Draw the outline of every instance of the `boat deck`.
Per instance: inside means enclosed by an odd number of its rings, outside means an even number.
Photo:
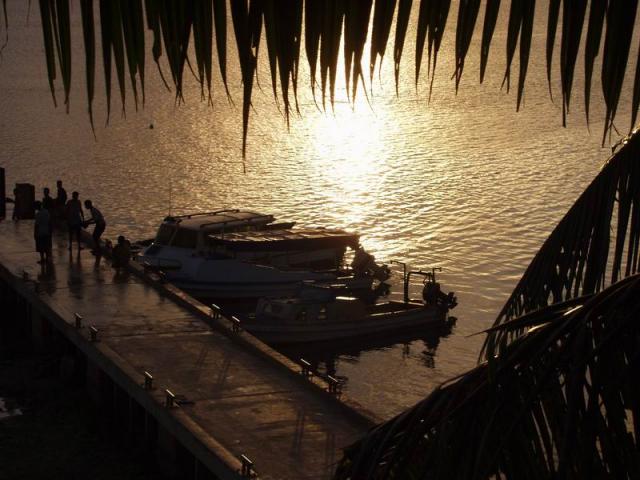
[[[79,313],[83,319],[84,348],[90,360],[93,355],[108,358],[110,375],[128,377],[121,384],[139,385],[145,371],[152,372],[156,390],[135,393],[150,396],[153,402],[163,406],[166,389],[170,389],[181,401],[181,407],[169,410],[168,421],[177,423],[195,438],[206,439],[236,459],[243,454],[252,459],[260,479],[329,479],[343,448],[361,437],[377,419],[343,396],[343,403],[322,390],[324,384],[317,379],[309,381],[299,374],[299,368],[245,332],[234,334],[207,321],[201,313],[207,310],[171,287],[155,285],[133,274],[117,275],[107,260],[94,258],[88,249],[70,254],[67,250],[66,233],[55,234],[53,241],[53,265],[46,270],[36,263],[32,221],[1,221],[0,226],[0,271],[26,283],[38,281],[37,299],[69,324],[62,333],[73,337],[74,314]],[[94,325],[99,331],[99,342],[89,343],[88,325]]]

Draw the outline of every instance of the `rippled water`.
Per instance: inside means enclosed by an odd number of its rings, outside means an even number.
[[[535,57],[530,65],[524,107],[516,114],[514,92],[499,91],[504,70],[505,18],[500,19],[489,64],[493,71],[483,85],[478,85],[478,34],[474,40],[460,92],[456,95],[453,82],[452,31],[447,32],[438,65],[432,101],[427,105],[428,82],[423,78],[416,94],[413,83],[413,51],[406,50],[402,67],[404,81],[398,98],[394,94],[392,66],[386,57],[380,79],[375,78],[369,106],[361,92],[353,110],[341,88],[334,112],[321,113],[307,90],[308,74],[302,71],[301,116],[293,116],[289,133],[273,99],[264,57],[260,73],[261,89],[256,89],[245,165],[241,157],[241,96],[238,79],[232,80],[234,106],[228,103],[217,83],[213,109],[199,101],[199,92],[191,78],[185,103],[176,108],[171,95],[163,93],[153,65],[148,65],[147,105],[136,113],[129,97],[126,120],[121,114],[115,95],[110,126],[104,129],[105,105],[101,93],[96,104],[97,141],[93,138],[86,115],[83,72],[78,61],[75,66],[70,115],[53,107],[47,85],[39,21],[34,11],[25,27],[25,2],[9,1],[10,41],[0,63],[0,165],[7,169],[8,186],[19,180],[53,188],[57,178],[63,179],[68,191],[79,190],[82,198],[92,198],[108,219],[107,237],[124,233],[135,238],[149,236],[167,211],[180,212],[231,207],[256,209],[307,225],[323,225],[359,231],[365,247],[383,261],[400,260],[417,267],[441,266],[444,289],[457,291],[460,304],[454,313],[460,319],[451,333],[442,337],[390,339],[391,345],[340,345],[333,351],[289,352],[313,358],[346,380],[347,393],[378,413],[387,417],[416,402],[440,383],[474,365],[484,336],[475,334],[489,326],[543,240],[606,160],[610,150],[600,148],[603,106],[599,99],[599,85],[594,86],[591,134],[583,117],[581,76],[576,87],[568,128],[561,127],[561,107],[549,100],[543,59],[545,6],[539,6],[534,42]],[[630,100],[625,96],[620,107],[620,126],[626,129]],[[83,57],[82,48],[76,48],[76,60]],[[457,7],[452,7],[450,22],[454,22]],[[73,34],[82,35],[78,21]]]

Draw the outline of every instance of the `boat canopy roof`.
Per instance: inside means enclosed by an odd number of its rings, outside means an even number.
[[[217,211],[178,216],[169,216],[164,219],[164,224],[175,225],[183,229],[211,232],[219,232],[228,229],[234,229],[247,225],[265,225],[275,221],[275,217],[271,215],[266,215],[250,211],[234,210],[220,210]]]
[[[221,236],[209,235],[212,245],[223,246],[231,250],[255,251],[272,250],[282,251],[287,250],[298,250],[345,247],[349,247],[355,250],[359,244],[359,235],[347,232],[343,230],[318,228],[294,229],[296,230],[287,229],[231,233]]]

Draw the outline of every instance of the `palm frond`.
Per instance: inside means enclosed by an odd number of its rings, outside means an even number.
[[[503,86],[506,82],[507,93],[510,88],[511,66],[519,40],[520,49],[519,54],[519,71],[517,101],[517,109],[519,109],[522,101],[527,70],[532,36],[535,7],[535,0],[514,0],[511,4],[508,27],[507,40],[507,66],[503,81]]]
[[[415,60],[416,76],[415,80],[417,85],[419,79],[423,55],[425,39],[427,43],[428,74],[431,78],[429,90],[429,99],[431,98],[433,85],[437,63],[437,59],[445,29],[451,3],[450,0],[421,0],[418,19],[417,32],[416,58]]]
[[[640,247],[640,131],[636,131],[624,141],[622,145],[609,159],[601,171],[563,218],[539,250],[496,319],[495,325],[503,323],[552,304],[595,293],[623,278],[639,271],[638,251]],[[487,337],[483,353],[486,358],[492,358],[525,330],[498,330]],[[612,244],[611,231],[616,233]]]
[[[287,126],[289,126],[291,105],[289,94],[290,85],[293,89],[297,109],[297,83],[300,49],[303,8],[302,0],[290,1],[287,8],[278,8],[277,0],[266,0],[264,8],[264,22],[274,98],[277,98],[277,90],[276,79],[279,75],[280,87],[284,107]]]
[[[491,368],[485,363],[440,387],[417,405],[372,430],[366,437],[347,449],[334,479],[440,478],[447,479],[633,478],[640,475],[639,433],[640,399],[636,385],[640,369],[640,305],[637,301],[640,290],[640,276],[634,275],[599,293],[566,304],[549,307],[527,316],[528,332],[504,348]],[[507,330],[511,327],[507,323],[496,328]]]
[[[369,21],[372,8],[372,0],[346,0],[344,36],[344,50],[345,70],[347,93],[349,94],[349,86],[352,86],[350,97],[355,102],[356,93],[359,80],[363,80],[362,59],[364,48],[367,38]]]
[[[487,0],[485,13],[481,49],[480,55],[481,53],[480,82],[482,83],[485,75],[490,47],[492,40],[496,24],[500,6],[500,0]]]
[[[455,63],[456,67],[455,72],[455,85],[458,90],[463,71],[465,59],[468,51],[475,28],[476,22],[480,7],[480,0],[461,0],[459,5],[456,32]]]
[[[0,46],[0,59],[3,50],[6,46],[8,43],[8,32],[9,28],[8,17],[7,11],[6,0],[3,0],[2,5],[2,10],[3,18],[4,22],[0,22],[0,26],[4,25],[5,33],[4,40]]]
[[[93,117],[93,108],[92,108],[94,96],[95,74],[95,32],[93,6],[93,0],[81,0],[80,4],[82,9],[83,31],[85,52],[86,76],[88,107],[89,118],[92,130],[95,137],[95,131]]]
[[[611,132],[619,101],[627,64],[636,15],[638,0],[610,0],[607,8],[606,19],[607,28],[605,37],[602,74],[602,80],[603,94],[606,106],[605,125],[603,136],[603,145],[607,134]]]
[[[231,2],[231,11],[236,39],[237,48],[240,60],[241,71],[244,90],[243,109],[243,134],[242,147],[243,157],[246,153],[246,141],[248,129],[250,102],[257,62],[257,55],[260,37],[262,9],[258,2],[252,2],[249,7],[244,0],[241,1]]]
[[[394,70],[396,93],[398,95],[398,89],[400,66],[401,59],[403,50],[412,6],[412,0],[400,0],[398,8],[398,13],[396,23],[396,27],[394,45]]]
[[[380,66],[381,66],[385,53],[393,21],[394,13],[397,2],[397,0],[376,0],[374,10],[373,22],[371,39],[370,60],[370,80],[372,84],[375,67],[379,57]]]
[[[547,29],[546,52],[546,58],[547,80],[550,95],[552,98],[552,90],[551,77],[553,54],[560,8],[561,4],[561,0],[550,0],[549,8],[548,12]]]
[[[587,0],[574,0],[571,4],[573,8],[566,8],[569,2],[565,2],[565,7],[563,10],[563,20],[561,48],[561,77],[563,97],[563,125],[566,125],[566,116],[569,111],[571,95],[576,61],[582,33],[587,5]]]
[[[57,72],[55,59],[53,34],[52,17],[51,4],[49,0],[40,0],[41,23],[43,32],[43,41],[45,48],[45,57],[49,84],[53,100],[55,107],[57,105],[54,82],[57,76]]]
[[[589,122],[589,114],[590,96],[592,76],[594,63],[600,49],[600,46],[607,4],[607,0],[591,0],[586,43],[585,44],[585,91],[584,95],[585,101],[585,110],[587,122]]]

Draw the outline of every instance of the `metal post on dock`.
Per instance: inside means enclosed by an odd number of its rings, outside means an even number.
[[[89,327],[90,332],[90,336],[91,342],[95,342],[97,341],[98,333],[98,329],[94,326],[93,325]]]
[[[237,317],[233,316],[231,318],[232,325],[232,329],[233,333],[240,333],[242,329],[241,328],[241,323],[239,319]]]
[[[165,400],[165,405],[167,408],[171,408],[175,406],[175,394],[173,393],[168,389],[165,390],[166,395]]]
[[[75,319],[75,328],[78,329],[82,328],[82,322],[83,318],[82,317],[79,313],[75,313],[74,315]]]
[[[311,364],[307,361],[301,357],[300,362],[302,370],[301,372],[303,376],[308,377],[312,377],[313,373],[311,369]]]
[[[211,310],[211,317],[215,320],[219,319],[221,316],[221,309],[218,305],[214,304],[211,304],[210,308]]]
[[[243,454],[239,456],[242,464],[241,473],[242,478],[247,478],[251,479],[254,474],[255,473],[253,468],[254,466],[253,462],[245,455]]]
[[[335,378],[329,375],[328,374],[327,378],[329,393],[336,394],[334,395],[339,395],[341,392],[341,386],[339,381]]]
[[[144,386],[145,390],[149,390],[153,389],[153,377],[148,371],[144,371]]]

